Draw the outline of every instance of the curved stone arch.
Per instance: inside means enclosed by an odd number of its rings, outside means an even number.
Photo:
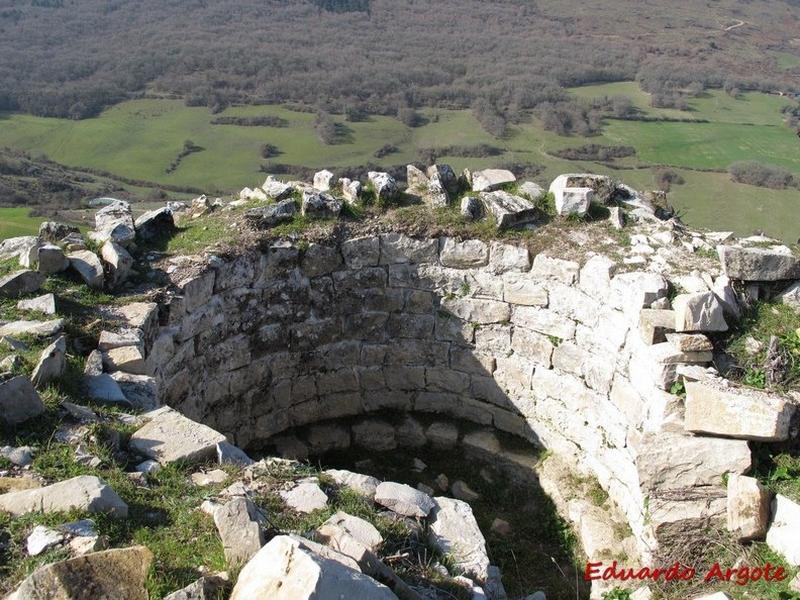
[[[750,464],[746,441],[694,437],[664,426],[681,409],[666,390],[676,365],[653,354],[646,338],[656,330],[640,313],[668,292],[668,284],[661,276],[646,272],[616,273],[614,261],[597,255],[583,264],[538,254],[532,261],[527,248],[499,242],[417,239],[393,233],[343,241],[336,245],[313,244],[305,248],[282,243],[229,258],[204,262],[189,275],[181,268],[172,275],[178,291],[163,306],[161,323],[147,358],[161,390],[161,401],[221,431],[242,447],[265,441],[289,429],[337,418],[392,411],[443,414],[520,436],[566,458],[577,470],[595,475],[631,525],[644,561],[654,547],[659,526],[717,515],[725,496],[718,476],[726,471],[743,472]],[[661,465],[664,455],[675,464]]]

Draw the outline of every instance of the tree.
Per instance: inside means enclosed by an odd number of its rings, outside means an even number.
[[[323,111],[319,111],[316,116],[315,123],[315,130],[319,139],[323,144],[330,145],[336,143],[337,133],[336,125],[329,113]]]

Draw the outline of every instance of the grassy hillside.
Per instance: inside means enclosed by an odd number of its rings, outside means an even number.
[[[260,148],[264,143],[276,146],[280,153],[270,161],[292,165],[335,168],[368,164],[396,165],[418,160],[421,149],[488,144],[503,149],[502,155],[479,158],[439,156],[457,168],[510,164],[535,164],[543,168],[538,178],[544,184],[561,172],[587,170],[610,173],[644,190],[654,186],[654,165],[675,166],[687,183],[673,187],[669,199],[684,212],[689,223],[710,228],[727,228],[746,234],[758,228],[793,241],[800,236],[800,224],[792,217],[800,200],[799,190],[770,190],[732,183],[726,173],[700,173],[694,169],[725,170],[732,161],[747,159],[780,165],[800,175],[800,143],[792,130],[782,124],[780,110],[790,99],[749,92],[735,99],[717,90],[690,100],[690,111],[649,108],[649,97],[632,81],[574,88],[571,93],[584,98],[619,95],[629,96],[643,116],[707,120],[699,123],[605,120],[602,134],[588,138],[559,136],[544,130],[535,117],[512,127],[509,137],[499,140],[486,133],[469,110],[422,110],[427,124],[411,129],[394,118],[373,115],[363,122],[346,122],[342,116],[333,115],[340,127],[339,143],[324,145],[314,130],[314,114],[294,111],[275,105],[233,107],[215,116],[204,108],[190,108],[178,100],[156,99],[129,101],[108,109],[99,118],[77,121],[8,113],[0,115],[0,145],[44,153],[57,163],[105,170],[121,176],[166,185],[199,187],[211,192],[231,192],[262,181]],[[552,155],[555,150],[589,144],[634,146],[638,155],[618,161],[615,168],[589,161],[568,161]],[[278,117],[286,121],[286,127],[215,125],[211,121],[218,117]],[[184,157],[175,171],[167,172],[188,138],[203,149]],[[373,154],[387,143],[396,147],[396,151],[378,159]]]

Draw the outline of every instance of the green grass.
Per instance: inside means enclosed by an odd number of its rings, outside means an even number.
[[[210,124],[215,117],[204,108],[188,108],[179,100],[153,99],[129,101],[108,109],[98,118],[80,121],[36,117],[6,112],[0,132],[0,145],[46,154],[56,162],[98,168],[124,176],[163,184],[184,185],[231,193],[264,181],[259,146],[273,143],[281,152],[273,162],[332,169],[371,162],[385,166],[417,161],[420,149],[457,145],[489,144],[504,149],[503,155],[482,158],[438,157],[458,170],[467,167],[475,169],[507,163],[537,164],[543,169],[537,180],[546,184],[559,173],[577,171],[604,172],[642,189],[654,187],[654,165],[671,165],[686,179],[686,185],[673,186],[669,202],[681,209],[689,225],[731,230],[744,235],[759,229],[792,242],[800,236],[800,222],[792,218],[800,199],[800,190],[765,190],[732,182],[725,172],[702,173],[693,169],[726,169],[731,162],[746,159],[781,165],[800,175],[800,154],[795,133],[783,125],[780,109],[792,100],[759,93],[746,93],[734,98],[716,89],[689,100],[690,111],[649,108],[649,96],[632,81],[571,88],[576,96],[628,95],[645,115],[687,119],[708,119],[710,123],[639,122],[608,119],[601,135],[590,137],[563,137],[544,130],[535,118],[512,125],[508,137],[499,140],[485,132],[469,110],[422,109],[427,124],[410,129],[392,117],[373,116],[360,123],[345,123],[340,115],[334,118],[347,129],[339,144],[323,145],[317,138],[311,113],[295,112],[280,106],[247,106],[227,108],[223,116],[274,116],[286,119],[288,127],[248,127]],[[591,161],[570,161],[555,157],[551,152],[588,143],[635,146],[638,155],[618,161],[617,170]],[[27,220],[23,211],[0,219],[0,236],[33,232],[33,220]],[[187,156],[172,175],[164,172],[188,137],[205,150]],[[372,153],[387,143],[396,146],[399,151],[377,160]],[[182,237],[193,248],[211,236],[198,234],[195,240]]]
[[[778,68],[782,70],[789,70],[794,68],[800,66],[800,56],[786,52],[773,52],[772,54],[776,61]]]
[[[0,240],[12,237],[35,235],[38,233],[39,226],[43,219],[40,217],[34,217],[30,216],[30,209],[25,207],[0,207]]]
[[[638,157],[643,162],[656,165],[661,164],[698,169],[726,169],[733,162],[752,159],[784,167],[794,173],[800,174],[800,146],[794,131],[782,124],[772,125],[745,125],[729,122],[698,123],[650,122],[610,120],[604,129],[604,137],[615,144],[633,145],[636,149]]]
[[[800,314],[788,305],[759,302],[739,321],[729,339],[728,350],[734,357],[742,368],[741,376],[744,383],[756,387],[764,387],[764,373],[763,369],[771,336],[777,336],[788,361],[788,378],[779,387],[797,389],[800,385]],[[751,337],[761,343],[761,349],[752,356],[746,350],[747,339]]]

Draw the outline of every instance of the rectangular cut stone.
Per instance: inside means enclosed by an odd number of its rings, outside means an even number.
[[[800,278],[800,261],[792,253],[790,249],[784,246],[780,246],[773,248],[742,248],[730,246],[720,246],[717,251],[725,273],[730,279],[745,281],[768,281],[791,280]]]
[[[216,455],[216,444],[227,441],[225,436],[209,427],[191,420],[169,407],[165,407],[144,415],[151,420],[132,435],[129,444],[130,448],[140,454],[164,464],[180,461],[199,462]]]
[[[772,521],[766,536],[767,545],[784,556],[789,563],[794,566],[800,565],[800,537],[798,533],[800,529],[800,505],[783,495],[777,494],[771,505]]]
[[[443,266],[458,269],[464,269],[480,267],[488,264],[489,256],[489,248],[486,243],[479,240],[468,240],[460,242],[453,238],[443,238],[440,253],[440,261]]]
[[[649,353],[651,358],[659,364],[698,363],[709,363],[712,359],[712,352],[708,351],[696,352],[683,352],[676,350],[673,344],[668,342],[651,345],[649,348]]]
[[[751,467],[751,453],[746,441],[740,440],[695,436],[669,430],[664,430],[645,434],[635,441],[633,449],[638,457],[636,463],[643,491],[648,492],[657,490],[682,489],[700,486],[721,486],[721,478],[724,473],[742,474]]]
[[[554,350],[554,346],[551,340],[545,335],[520,327],[515,327],[512,333],[511,347],[515,353],[539,365],[542,365],[549,369],[551,365],[551,358]]]
[[[667,331],[674,331],[675,323],[675,313],[671,310],[649,309],[641,309],[639,316],[639,329],[641,337],[645,344],[651,345],[665,342]]]
[[[534,259],[531,274],[534,278],[554,279],[571,286],[577,280],[580,268],[577,262],[554,258],[539,253]]]
[[[549,308],[572,319],[591,326],[596,323],[601,306],[598,302],[586,294],[579,290],[569,286],[555,283],[552,283],[549,288]]]
[[[684,426],[687,431],[698,433],[713,434],[734,438],[758,441],[782,441],[788,439],[790,422],[796,408],[788,399],[758,390],[739,388],[726,388],[711,382],[686,382],[685,419]]]
[[[666,340],[677,350],[681,352],[707,352],[713,350],[713,345],[710,339],[706,336],[702,334],[666,333]]]
[[[495,274],[500,274],[508,272],[526,272],[530,270],[531,265],[530,254],[526,247],[494,241],[490,243],[490,258],[488,267],[491,272]]]
[[[730,473],[727,484],[727,527],[741,542],[762,539],[766,534],[770,511],[771,492],[754,478]]]
[[[546,289],[536,282],[532,280],[516,274],[508,274],[504,279],[503,296],[503,300],[509,303],[519,305],[546,307],[548,304],[548,294]]]
[[[493,216],[499,229],[506,229],[535,221],[538,215],[539,211],[532,202],[522,197],[513,195],[503,191],[480,193],[479,197],[487,212]]]
[[[389,233],[380,236],[380,264],[425,263],[437,262],[439,241],[435,239],[418,240],[400,233]]]
[[[576,325],[572,320],[566,317],[559,315],[552,311],[535,307],[523,307],[515,307],[511,319],[511,323],[551,336],[566,340],[572,339],[575,335]]]
[[[511,315],[511,307],[508,303],[491,300],[487,300],[468,298],[456,298],[442,300],[442,307],[457,317],[466,321],[481,324],[486,324],[507,322]]]

